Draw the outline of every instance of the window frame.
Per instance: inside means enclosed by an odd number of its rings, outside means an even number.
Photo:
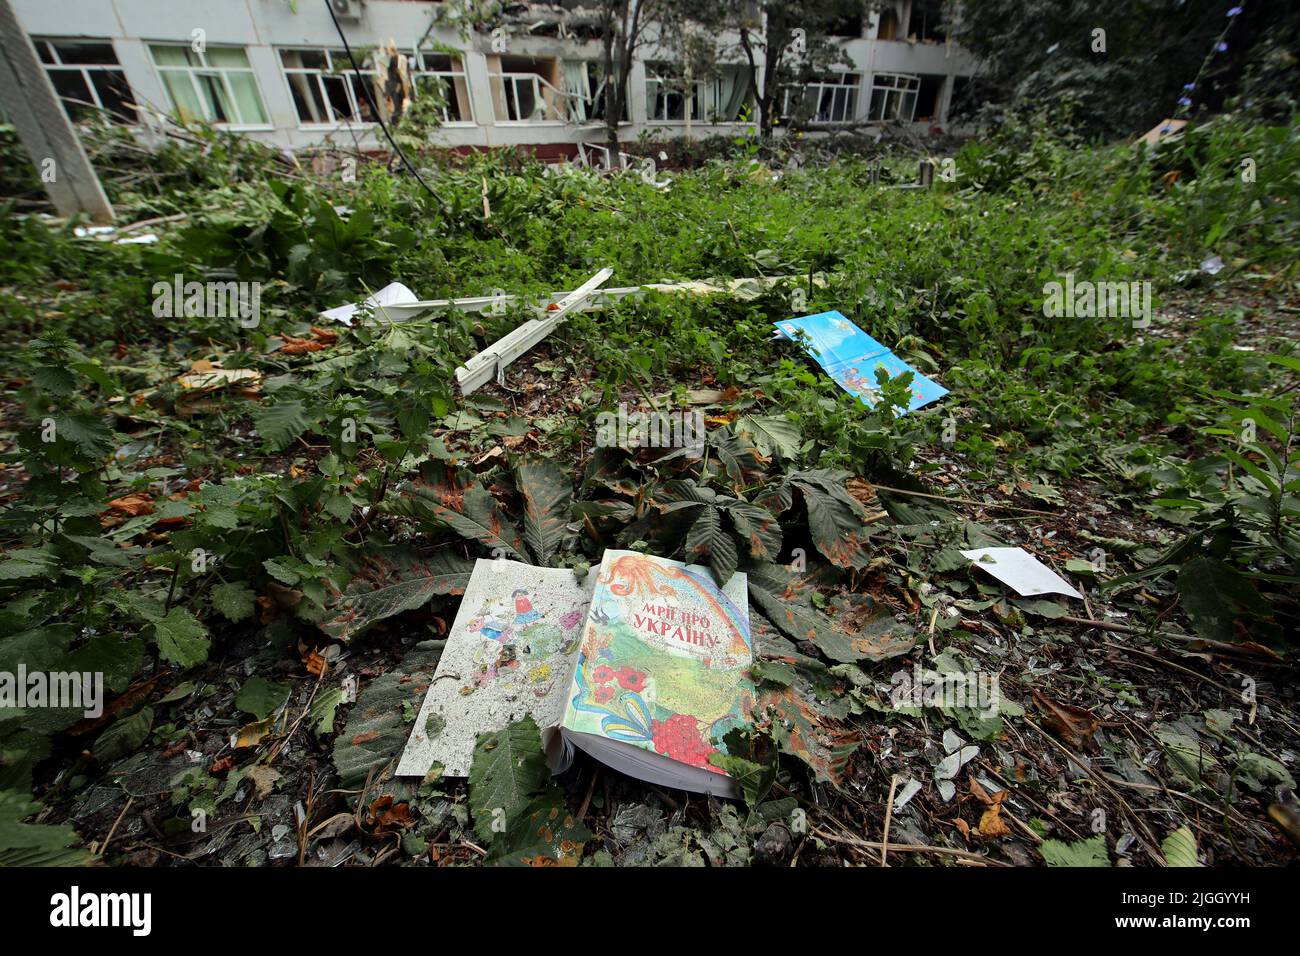
[[[457,78],[464,81],[466,92],[466,103],[469,115],[468,119],[449,119],[447,106],[442,107],[443,127],[470,127],[477,126],[472,93],[463,55],[459,53],[450,53],[434,50],[415,50],[411,63],[411,78],[414,97],[420,96],[418,82],[420,77],[438,77],[454,89]],[[448,57],[454,65],[458,64],[460,69],[444,70],[430,69],[425,66],[425,55]]]
[[[565,99],[566,94],[548,81],[541,73],[533,71],[515,71],[499,69],[495,72],[488,68],[489,93],[493,101],[493,118],[495,126],[526,126],[530,127],[547,126],[562,127],[570,124],[565,117],[555,118],[548,116],[547,101],[542,92],[542,87],[549,87],[559,99]],[[531,83],[534,102],[543,104],[542,119],[521,118],[510,119],[512,95],[516,113],[518,113],[518,84],[521,80]],[[507,118],[499,119],[496,115],[495,84],[501,82],[501,98]],[[537,56],[520,58],[551,63],[558,66],[561,62],[561,57]],[[550,107],[557,112],[563,112],[562,108]]]
[[[53,62],[38,57],[45,73],[78,73],[91,96],[91,102],[100,113],[108,117],[113,124],[131,127],[139,127],[144,125],[136,98],[111,38],[93,38],[33,37],[32,41],[39,51],[44,48],[46,54]],[[98,89],[90,77],[93,72],[118,74],[129,95],[129,102],[135,109],[130,112],[135,118],[129,121],[103,104]],[[88,45],[107,46],[113,55],[115,62],[111,64],[81,64],[64,62],[56,44],[67,46]],[[74,122],[79,121],[68,112],[63,96],[56,90],[56,94],[69,117]]]
[[[872,73],[867,109],[867,121],[872,122],[888,122],[897,121],[911,123],[915,121],[915,114],[921,83],[920,74],[895,73]],[[900,113],[898,117],[874,116],[874,106],[877,90],[885,94],[884,103],[888,103],[890,93],[898,93],[902,98],[902,102],[910,102],[910,107],[905,118]],[[910,85],[901,85],[896,81],[909,81]],[[882,79],[893,81],[889,83],[880,83]]]
[[[357,79],[352,66],[352,62],[345,50],[295,45],[291,46],[278,46],[274,48],[279,62],[281,75],[294,108],[298,128],[310,130],[335,129],[368,129],[379,126],[377,120],[337,118],[335,107],[324,84],[325,77],[337,77],[343,80],[345,95],[354,116],[360,117],[363,97],[359,97],[353,82]],[[290,75],[300,75],[315,78],[317,90],[332,119],[323,121],[304,120],[298,111],[290,79]],[[316,67],[289,67],[284,64],[283,55],[287,52],[325,54],[327,67],[323,69]],[[378,71],[372,68],[368,69],[363,65],[358,71],[365,82],[370,82],[372,96],[376,95],[374,85],[378,78]],[[340,73],[335,70],[335,56],[343,58],[346,65]]]
[[[796,115],[795,111],[805,103],[810,96],[815,96],[818,108],[814,111],[808,122],[818,124],[852,123],[857,119],[859,99],[863,88],[864,74],[852,71],[833,71],[820,78],[803,84],[786,87],[782,107],[782,118],[789,119]],[[829,90],[832,99],[830,117],[824,120],[819,118],[821,98]],[[836,101],[839,94],[843,94],[843,110],[837,110]],[[795,110],[791,109],[791,94],[797,94],[798,98],[795,104]],[[841,119],[834,118],[836,111],[845,114]]]
[[[253,122],[245,122],[242,116],[235,122],[213,120],[206,117],[200,118],[216,127],[234,131],[255,131],[274,130],[274,126],[257,73],[248,54],[248,46],[238,44],[209,44],[201,51],[195,51],[190,44],[173,40],[144,40],[152,62],[173,109],[178,111],[183,108],[174,101],[164,76],[168,72],[186,75],[199,102],[207,102],[195,77],[200,74],[215,74],[219,76],[229,102],[238,114],[239,110],[238,101],[227,73],[248,74],[252,79],[264,119]],[[155,50],[160,47],[179,49],[202,58],[202,65],[159,64]],[[212,66],[208,61],[208,49],[220,49],[237,50],[243,54],[247,67]]]
[[[689,120],[690,124],[711,125],[706,117],[702,116],[705,98],[705,78],[692,81],[692,89],[689,97],[683,88],[674,88],[674,84],[681,84],[685,77],[660,72],[656,67],[672,67],[673,63],[647,62],[645,66],[645,87],[647,122],[664,125],[686,124]],[[665,108],[667,104],[667,96],[676,95],[682,98],[682,119],[661,118],[656,115],[656,108],[659,97],[659,88],[665,87]],[[687,104],[690,105],[690,119],[687,118]]]

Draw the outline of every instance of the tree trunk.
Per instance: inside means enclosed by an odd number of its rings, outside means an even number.
[[[618,143],[618,124],[622,109],[620,93],[622,84],[617,81],[617,71],[615,67],[612,30],[605,29],[603,39],[603,54],[605,81],[605,123],[606,141],[610,151],[609,158],[610,168],[615,168],[617,163]]]

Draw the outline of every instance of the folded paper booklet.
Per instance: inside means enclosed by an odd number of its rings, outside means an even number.
[[[916,410],[948,394],[948,390],[908,365],[888,348],[860,329],[839,312],[833,311],[794,318],[774,323],[781,333],[792,340],[803,342],[809,352],[831,378],[869,407],[874,408],[879,398],[879,387],[876,370],[882,367],[890,379],[909,371],[913,373],[908,411]]]
[[[564,771],[579,748],[610,767],[655,784],[730,797],[736,794],[735,782],[709,760],[714,753],[725,752],[725,734],[747,723],[754,697],[745,574],[737,573],[720,589],[706,568],[634,552],[606,550],[601,565],[580,582],[571,571],[545,569],[506,560],[478,560],[397,772],[404,776],[422,776],[439,763],[445,776],[468,776],[476,738],[531,714],[541,728],[552,771]]]

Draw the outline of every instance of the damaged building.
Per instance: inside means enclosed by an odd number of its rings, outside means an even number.
[[[591,3],[515,4],[496,9],[492,23],[464,21],[470,6],[412,0],[327,0],[238,0],[177,0],[161,6],[148,0],[13,0],[15,9],[67,111],[77,120],[97,115],[147,131],[167,114],[193,118],[291,150],[331,144],[369,150],[383,146],[377,118],[391,119],[427,95],[440,123],[430,135],[434,145],[457,150],[522,146],[549,160],[576,156],[586,144],[606,141],[603,49],[599,11]],[[878,11],[831,30],[845,54],[844,63],[776,97],[783,116],[812,129],[887,122],[910,124],[920,133],[946,128],[952,98],[977,68],[974,57],[943,37],[937,28],[939,4],[931,0],[895,0]],[[705,76],[693,78],[674,57],[675,45],[659,43],[650,30],[627,71],[626,100],[619,123],[620,139],[731,134],[754,118],[751,70],[737,43],[718,43],[724,51]],[[345,50],[344,38],[362,68],[357,74]]]

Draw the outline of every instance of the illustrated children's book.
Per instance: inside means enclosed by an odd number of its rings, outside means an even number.
[[[656,784],[724,796],[735,796],[735,782],[710,760],[715,753],[725,753],[725,734],[747,724],[754,698],[745,574],[737,573],[720,589],[706,568],[629,551],[606,551],[601,566],[580,583],[570,571],[541,569],[509,561],[478,561],[397,773],[422,776],[438,761],[446,776],[467,776],[477,734],[500,729],[529,712],[541,727],[551,768],[557,773],[569,767],[578,748],[615,769]]]
[[[775,323],[779,331],[788,338],[804,344],[808,351],[830,377],[869,407],[874,408],[879,398],[879,387],[876,370],[882,367],[890,379],[909,371],[913,373],[910,402],[907,411],[916,410],[948,394],[948,390],[924,375],[899,358],[888,348],[860,329],[839,312],[833,311],[793,318]]]
[[[478,733],[498,730],[531,714],[540,727],[557,726],[564,712],[564,692],[571,678],[594,583],[594,572],[582,583],[571,570],[542,568],[503,559],[477,560],[396,774],[425,776],[434,762],[441,763],[446,777],[468,776]]]

